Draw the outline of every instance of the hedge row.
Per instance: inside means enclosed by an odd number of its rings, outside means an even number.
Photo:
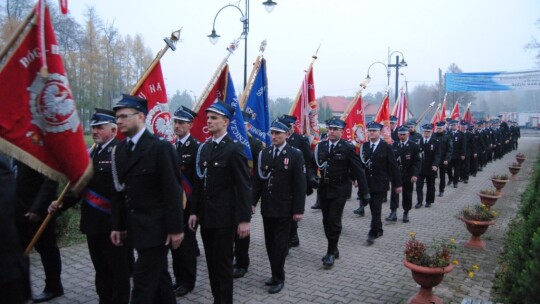
[[[494,288],[497,292],[497,301],[505,303],[540,303],[540,158],[538,158],[535,166],[533,175],[531,179],[531,183],[522,196],[522,204],[516,217],[510,226],[508,237],[506,241],[505,248],[501,261],[501,266],[496,278]]]

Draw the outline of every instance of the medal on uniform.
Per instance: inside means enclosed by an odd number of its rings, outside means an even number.
[[[190,143],[189,141],[186,141],[184,145],[187,147],[191,144]]]
[[[112,150],[112,147],[108,147],[107,151],[109,154]]]
[[[204,161],[203,163],[203,167],[206,167],[207,165],[207,161]]]
[[[284,169],[288,169],[289,158],[284,158],[284,166],[285,164]]]
[[[286,154],[286,150],[283,150],[282,153],[284,156]]]

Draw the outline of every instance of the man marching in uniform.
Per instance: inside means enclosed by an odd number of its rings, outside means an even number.
[[[452,154],[450,163],[450,167],[448,169],[448,174],[449,180],[447,186],[453,183],[453,187],[456,188],[458,187],[458,182],[460,177],[461,165],[465,159],[467,150],[466,135],[459,131],[458,126],[458,120],[451,120],[450,122],[451,130],[449,134],[452,140]]]
[[[200,146],[196,158],[196,168],[197,178],[194,186],[193,199],[193,204],[189,221],[189,226],[194,232],[199,221],[201,225],[201,234],[205,251],[211,290],[215,303],[233,303],[233,246],[235,235],[238,234],[240,238],[245,238],[250,234],[251,206],[251,199],[252,191],[248,163],[243,144],[232,140],[227,133],[227,128],[230,123],[235,111],[233,107],[221,101],[217,101],[206,109],[207,125],[212,137]]]
[[[184,211],[184,239],[179,248],[172,251],[173,272],[175,277],[175,283],[173,286],[176,296],[183,296],[192,291],[195,285],[196,280],[198,247],[195,232],[187,228],[186,230],[191,208],[193,184],[196,176],[195,167],[196,154],[200,143],[190,135],[190,130],[193,124],[193,121],[197,114],[184,106],[180,106],[174,113],[174,130],[177,137],[176,148],[179,158],[179,167],[181,175],[182,188],[184,189],[184,197],[182,200],[182,207]]]
[[[420,149],[422,156],[422,164],[418,181],[416,186],[417,196],[417,203],[415,207],[417,209],[423,206],[423,192],[424,180],[426,183],[426,203],[425,207],[428,208],[434,203],[435,195],[435,179],[437,174],[437,170],[441,159],[440,144],[432,135],[433,129],[433,124],[429,123],[422,126],[423,132],[423,138],[420,143]]]
[[[145,128],[145,119],[148,112],[146,99],[124,94],[122,99],[113,107],[119,130],[127,137],[112,150],[112,169],[113,181],[117,193],[113,199],[111,240],[115,246],[125,246],[124,239],[127,231],[138,255],[133,272],[133,288],[131,296],[131,303],[176,303],[176,300],[168,267],[167,255],[170,248],[174,249],[178,248],[183,239],[183,211],[180,204],[183,194],[178,166],[179,160],[172,144],[160,139]]]
[[[453,143],[452,139],[445,130],[445,121],[440,121],[436,123],[436,132],[433,136],[440,142],[441,160],[439,166],[439,192],[438,196],[442,197],[444,193],[446,185],[446,173],[449,168],[450,163],[452,155]]]
[[[92,137],[95,144],[90,153],[93,162],[94,174],[80,198],[71,194],[67,195],[60,210],[66,210],[82,199],[81,210],[80,229],[82,233],[86,235],[89,253],[95,270],[95,286],[100,303],[128,303],[130,288],[130,266],[131,250],[130,246],[116,247],[110,241],[112,205],[111,200],[115,193],[111,170],[111,151],[117,144],[116,136],[117,130],[114,111],[97,108],[90,122],[92,129]],[[49,212],[54,212],[56,208],[56,201],[49,206]]]
[[[369,135],[369,141],[363,143],[360,152],[361,159],[364,164],[369,188],[371,196],[371,200],[369,203],[372,216],[371,227],[368,235],[367,244],[372,245],[376,238],[383,236],[383,231],[381,217],[381,210],[383,198],[387,196],[390,181],[394,192],[399,194],[402,190],[402,186],[401,175],[391,146],[380,138],[382,125],[373,121],[367,124]]]
[[[322,220],[326,237],[328,241],[327,253],[322,259],[323,265],[328,268],[333,266],[335,259],[339,258],[338,243],[342,228],[342,215],[345,204],[350,191],[346,193],[352,178],[357,183],[358,191],[358,196],[361,197],[364,203],[369,203],[370,196],[365,175],[359,158],[356,153],[354,145],[348,141],[341,139],[346,123],[338,118],[334,117],[326,121],[327,128],[328,140],[317,144],[310,170],[310,182],[314,188],[318,187],[318,192],[323,218]],[[315,180],[317,169],[321,172],[320,182],[317,184]]]
[[[399,140],[393,142],[393,149],[401,174],[403,192],[402,207],[404,211],[403,216],[403,222],[405,223],[409,222],[408,214],[412,207],[412,197],[414,184],[417,180],[421,166],[421,158],[418,144],[409,140],[409,131],[407,127],[403,126],[398,128],[397,133],[399,137]],[[399,206],[399,194],[392,192],[391,195],[391,203],[390,207],[391,211],[390,215],[384,220],[388,221],[397,221],[397,210]]]
[[[278,120],[271,124],[270,131],[273,145],[260,152],[255,171],[253,198],[253,206],[257,204],[259,197],[256,193],[261,193],[261,212],[263,220],[266,250],[269,259],[272,276],[264,285],[270,286],[268,292],[272,294],[277,293],[283,288],[285,279],[285,261],[289,247],[289,232],[291,225],[291,219],[296,222],[301,220],[304,212],[306,184],[306,171],[301,151],[288,144],[286,140],[289,127]]]

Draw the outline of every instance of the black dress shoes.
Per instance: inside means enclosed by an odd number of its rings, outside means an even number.
[[[353,210],[354,214],[356,214],[362,217],[365,215],[364,207],[362,206],[358,207],[360,208],[354,210],[354,212]]]
[[[180,297],[185,295],[192,291],[193,290],[193,286],[192,288],[188,288],[187,286],[184,286],[182,285],[175,289],[175,293],[176,297]]]
[[[374,236],[370,235],[369,235],[366,241],[367,243],[367,245],[373,245],[375,241],[376,238]]]
[[[439,192],[438,196],[441,197],[443,197],[443,193],[445,192]]]
[[[59,291],[44,291],[40,294],[33,297],[33,302],[35,303],[39,303],[48,301],[52,299],[63,295],[65,291],[61,290],[57,290]]]
[[[247,272],[247,268],[236,268],[236,266],[233,270],[233,278],[240,278],[244,276]]]
[[[418,209],[422,207],[424,205],[422,203],[418,203],[415,205],[415,209]]]
[[[397,221],[397,216],[396,211],[394,211],[392,210],[390,214],[385,220],[388,221]]]
[[[407,223],[409,222],[408,211],[405,211],[403,214],[403,223]]]
[[[273,286],[277,284],[271,277],[270,279],[266,280],[264,284],[266,285],[264,286]]]
[[[314,205],[311,206],[311,209],[321,209],[320,204],[320,202],[321,201],[317,200]]]
[[[459,185],[455,184],[454,183],[453,188],[458,188],[458,186]]]
[[[275,285],[270,286],[270,288],[268,290],[269,293],[272,294],[278,293],[282,290],[284,286],[284,282],[282,282]]]
[[[327,254],[322,258],[323,266],[326,268],[330,268],[334,265],[335,259],[335,255],[333,254]]]
[[[426,203],[425,208],[430,208],[431,207],[431,203]]]

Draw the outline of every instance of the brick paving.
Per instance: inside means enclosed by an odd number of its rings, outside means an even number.
[[[291,250],[286,263],[286,278],[285,287],[279,294],[269,295],[263,282],[271,276],[266,254],[260,213],[253,216],[250,253],[251,264],[247,275],[234,281],[234,303],[405,303],[418,289],[408,269],[403,266],[403,248],[409,232],[414,230],[418,239],[429,242],[433,239],[443,239],[456,238],[460,244],[458,253],[461,265],[445,276],[443,283],[434,289],[435,294],[441,297],[445,303],[461,303],[464,298],[486,301],[492,300],[492,286],[507,229],[518,208],[520,197],[526,187],[539,151],[540,137],[521,137],[518,150],[528,157],[516,181],[510,181],[503,190],[503,196],[493,208],[501,215],[482,238],[486,241],[486,247],[483,251],[460,246],[470,238],[464,224],[454,217],[462,207],[480,202],[477,194],[481,189],[492,187],[489,178],[492,174],[508,173],[507,164],[515,160],[516,151],[509,153],[501,160],[490,164],[467,184],[460,183],[457,189],[447,188],[443,198],[437,197],[432,208],[413,209],[410,213],[410,223],[401,223],[402,212],[398,212],[398,222],[384,223],[384,236],[376,241],[373,246],[365,246],[371,215],[367,209],[366,217],[360,218],[352,213],[359,203],[353,199],[346,204],[343,218],[343,230],[339,245],[340,257],[332,269],[324,270],[320,258],[325,254],[327,245],[322,226],[321,211],[309,209],[315,199],[314,195],[307,197],[305,217],[299,224],[300,246]],[[61,249],[63,268],[62,277],[66,295],[53,300],[49,303],[98,303],[93,281],[94,272],[85,243]],[[178,299],[178,303],[212,303],[212,299],[203,251],[198,263],[198,274],[196,286],[192,293]],[[33,291],[38,294],[43,288],[43,270],[38,256],[34,251],[31,255],[31,267]],[[470,267],[475,263],[481,268],[473,279],[468,279],[463,267]],[[389,202],[383,205],[383,218],[389,214]]]

